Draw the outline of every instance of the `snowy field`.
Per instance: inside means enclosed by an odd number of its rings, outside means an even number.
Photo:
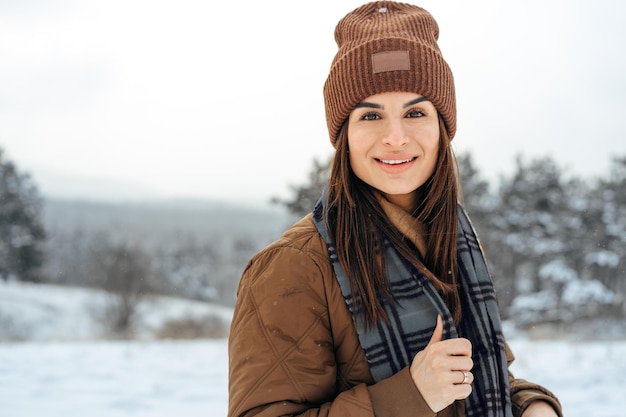
[[[34,343],[0,344],[0,415],[4,417],[65,417],[78,416],[101,417],[209,417],[225,416],[227,407],[227,340],[219,340],[180,342],[124,342]],[[567,417],[620,417],[624,415],[623,397],[626,392],[626,342],[596,343],[533,342],[518,339],[511,344],[519,359],[512,369],[517,376],[539,382],[550,388],[560,397]]]
[[[101,417],[208,417],[226,416],[227,406],[227,344],[225,339],[184,341],[156,341],[146,336],[140,342],[88,340],[86,314],[71,320],[64,314],[80,314],[77,306],[70,307],[72,300],[86,300],[73,291],[64,297],[49,288],[45,292],[45,300],[32,288],[0,283],[0,315],[8,316],[9,311],[19,311],[20,317],[13,317],[13,322],[36,331],[31,340],[17,343],[0,343],[0,417],[69,417],[78,416]],[[563,341],[531,341],[519,336],[508,340],[518,359],[511,369],[516,376],[540,383],[554,391],[561,400],[567,417],[620,417],[624,415],[623,397],[626,392],[626,341],[581,342]],[[185,310],[178,301],[168,308],[162,302],[158,307],[173,314]],[[7,302],[21,298],[32,300],[29,308],[23,301],[19,309]],[[81,340],[69,340],[70,325],[76,326]],[[64,310],[54,304],[64,298]],[[45,323],[38,326],[28,320]]]
[[[0,344],[0,417],[67,417],[80,416],[99,417],[136,416],[165,417],[179,416],[192,417],[225,416],[227,404],[227,353],[225,340],[212,341],[172,342],[113,342],[43,343]]]

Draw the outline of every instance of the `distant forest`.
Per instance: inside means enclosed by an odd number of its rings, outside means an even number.
[[[6,160],[0,149],[0,278],[104,289],[118,296],[117,327],[129,326],[138,299],[155,294],[167,294],[233,306],[241,272],[252,255],[276,238],[296,219],[311,209],[327,179],[329,161],[313,161],[308,183],[291,186],[293,195],[287,199],[272,198],[274,209],[265,210],[220,203],[177,202],[113,204],[41,198],[33,179]],[[549,157],[526,160],[518,156],[513,173],[493,185],[484,179],[469,154],[458,155],[462,184],[463,202],[473,221],[486,252],[497,291],[502,314],[520,326],[530,326],[540,323],[571,323],[577,320],[624,317],[626,312],[626,156],[613,158],[609,172],[602,178],[580,178],[569,176]]]

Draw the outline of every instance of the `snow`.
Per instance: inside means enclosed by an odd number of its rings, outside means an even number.
[[[541,278],[550,280],[554,282],[560,283],[564,283],[573,281],[577,279],[577,275],[576,271],[568,267],[566,263],[563,260],[557,259],[556,260],[549,262],[540,268],[539,275]]]
[[[205,313],[214,308],[222,314],[224,310],[207,304],[202,310],[199,304],[165,299],[155,304],[145,305],[142,311],[143,321],[152,325],[144,325],[139,341],[111,341],[97,339],[98,331],[90,332],[89,315],[86,311],[93,293],[77,289],[0,283],[0,317],[29,328],[27,341],[0,343],[0,416],[5,417],[63,417],[85,415],[92,417],[118,417],[225,416],[227,409],[228,356],[226,339],[182,340],[155,340],[147,330],[172,315]],[[615,417],[623,415],[622,399],[626,385],[626,340],[606,341],[534,340],[508,329],[510,344],[517,357],[511,369],[517,377],[540,383],[553,391],[561,399],[566,417]],[[63,299],[64,310],[55,303]],[[73,337],[72,327],[79,337]]]
[[[200,341],[130,342],[36,342],[0,344],[0,414],[4,417],[22,417],[39,416],[58,417],[79,416],[102,417],[143,416],[160,417],[183,416],[187,417],[225,416],[227,404],[227,360],[226,339]]]
[[[585,281],[581,280],[574,280],[566,284],[562,296],[563,303],[566,305],[580,305],[588,303],[597,302],[604,304],[612,304],[616,299],[616,295],[605,287],[601,282],[594,280],[589,280]]]
[[[103,291],[61,286],[0,281],[0,341],[10,339],[37,341],[66,341],[89,340],[101,338],[106,329],[98,321],[111,301],[111,296]],[[183,318],[191,318],[216,317],[228,324],[233,309],[212,304],[169,297],[147,297],[138,304],[137,322],[134,330],[135,338],[144,340],[154,339],[154,335],[166,322]]]
[[[588,265],[592,265],[594,264],[602,267],[615,268],[619,265],[619,255],[612,251],[604,250],[599,251],[590,253],[585,256],[585,260]]]

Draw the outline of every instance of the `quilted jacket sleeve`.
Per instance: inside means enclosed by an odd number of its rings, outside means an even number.
[[[312,234],[307,239],[285,242],[284,238],[264,250],[252,259],[242,275],[229,338],[229,417],[252,416],[264,416],[268,417],[292,415],[338,417],[375,417],[375,409],[387,411],[398,407],[389,417],[408,417],[433,416],[406,371],[373,385],[370,374],[352,324],[350,316],[340,295],[328,292],[339,291],[339,285],[329,285],[328,280],[335,278],[326,254],[310,250],[310,240],[316,237]]]

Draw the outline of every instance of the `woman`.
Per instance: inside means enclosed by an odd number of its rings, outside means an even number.
[[[474,230],[460,204],[451,142],[457,129],[453,77],[437,46],[438,28],[432,16],[418,6],[384,1],[365,4],[342,18],[334,34],[339,48],[323,90],[330,140],[336,150],[328,186],[312,212],[286,231],[282,237],[252,258],[242,276],[229,339],[229,416],[278,416],[291,415],[340,417],[500,416],[548,417],[562,415],[559,402],[546,388],[515,378],[507,371],[513,357],[503,338],[494,292]]]

